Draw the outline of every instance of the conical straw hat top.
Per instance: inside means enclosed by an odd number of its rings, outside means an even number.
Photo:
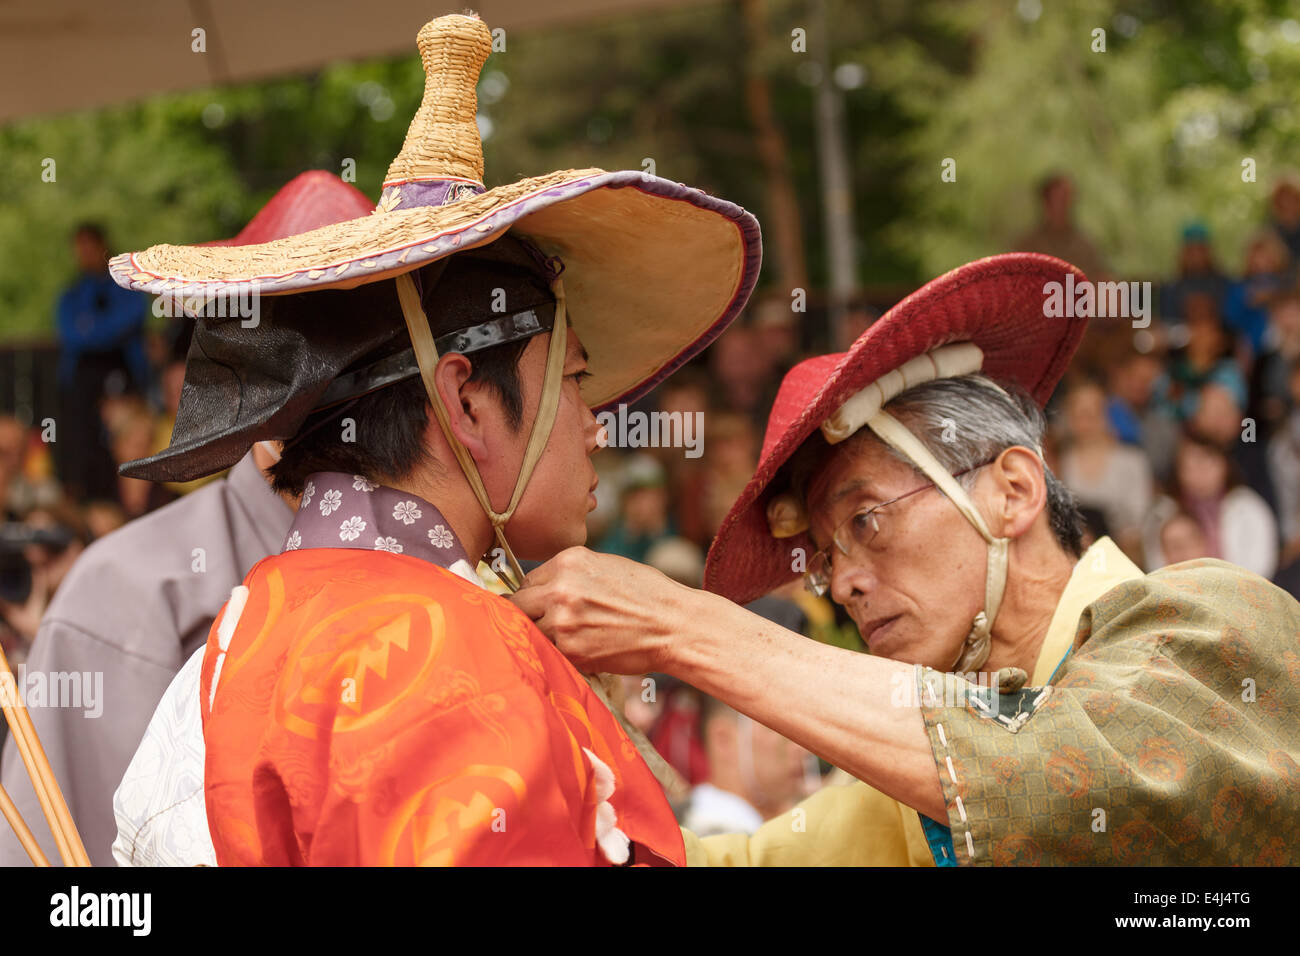
[[[491,34],[485,23],[475,16],[449,15],[430,21],[418,32],[417,43],[426,77],[422,102],[408,129],[402,149],[391,164],[385,181],[386,185],[415,180],[462,178],[481,182],[484,174],[482,149],[476,118],[477,109],[476,86],[480,71],[491,50]]]
[[[592,375],[582,386],[583,398],[594,408],[634,401],[707,345],[739,314],[756,282],[761,261],[761,234],[755,217],[730,202],[640,170],[561,169],[485,189],[482,148],[476,120],[478,75],[492,50],[492,31],[475,15],[449,15],[425,24],[416,36],[427,85],[372,214],[249,245],[215,247],[162,244],[114,257],[109,264],[111,278],[125,288],[202,300],[238,295],[278,296],[329,290],[352,290],[388,280],[513,233],[563,262],[567,317],[591,358]],[[167,451],[132,464],[129,475],[160,480],[188,480],[234,464],[253,441],[292,438],[302,421],[299,415],[325,392],[287,394],[288,383],[268,384],[268,402],[221,398],[181,405],[190,417],[175,429]],[[249,330],[250,365],[268,340],[263,333]],[[213,389],[186,379],[187,395]],[[311,387],[328,388],[328,374]]]

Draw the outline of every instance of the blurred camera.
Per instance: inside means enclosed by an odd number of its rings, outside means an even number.
[[[0,522],[0,599],[14,603],[25,602],[30,594],[32,579],[31,568],[27,558],[27,548],[34,546],[43,548],[53,556],[62,553],[77,537],[71,528],[59,525],[36,527],[20,522]]]

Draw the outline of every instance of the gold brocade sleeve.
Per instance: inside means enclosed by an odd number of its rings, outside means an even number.
[[[830,785],[809,797],[790,811],[765,823],[754,835],[736,833],[701,838],[683,828],[689,866],[934,866],[917,813],[860,781],[846,785]]]

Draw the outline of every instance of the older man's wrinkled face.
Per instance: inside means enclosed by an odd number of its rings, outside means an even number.
[[[848,611],[873,654],[947,671],[956,661],[975,616],[983,607],[987,549],[977,531],[940,490],[932,486],[875,512],[878,529],[865,532],[866,547],[854,547],[850,526],[859,512],[927,485],[928,480],[893,456],[881,442],[860,434],[840,448],[809,487],[808,500],[813,541],[818,548],[832,545],[831,597]],[[843,523],[839,537],[853,552],[847,556],[830,542],[833,530]],[[978,482],[971,498],[979,502]]]

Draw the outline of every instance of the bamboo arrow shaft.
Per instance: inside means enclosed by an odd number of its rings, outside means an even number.
[[[4,653],[0,648],[0,680],[5,682],[3,713],[6,719],[63,862],[69,866],[89,866],[90,862],[65,801],[32,723],[30,715],[17,690],[17,684]],[[14,823],[6,808],[5,815],[12,827]],[[22,841],[23,835],[15,825],[15,831]],[[23,828],[28,829],[18,816]]]

